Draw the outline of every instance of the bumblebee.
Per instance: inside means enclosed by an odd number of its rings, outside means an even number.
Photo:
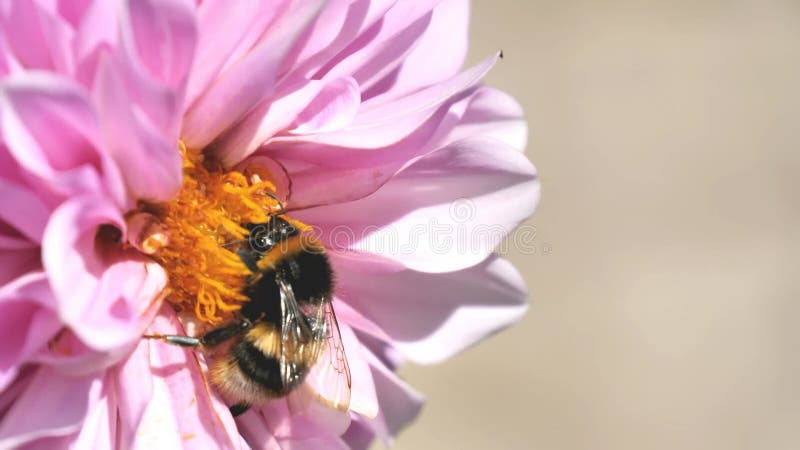
[[[197,337],[174,335],[149,335],[145,337],[160,339],[170,344],[202,348],[209,357],[210,380],[226,399],[234,403],[230,410],[235,416],[245,412],[249,407],[298,392],[301,385],[307,385],[317,398],[330,406],[342,410],[348,409],[351,383],[350,373],[332,303],[333,273],[321,243],[309,233],[303,232],[281,213],[273,216],[265,223],[245,225],[250,232],[247,240],[235,243],[233,249],[252,273],[243,291],[249,298],[233,321]]]

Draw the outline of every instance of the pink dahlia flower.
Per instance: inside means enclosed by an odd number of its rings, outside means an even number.
[[[535,170],[523,155],[527,131],[519,106],[508,95],[479,83],[498,56],[461,71],[467,40],[467,1],[109,0],[0,0],[0,323],[0,448],[363,448],[376,436],[386,443],[418,413],[423,399],[392,372],[403,361],[427,363],[443,360],[518,319],[526,309],[526,289],[517,271],[492,252],[500,239],[533,212],[539,193]],[[196,333],[234,317],[243,302],[238,286],[244,266],[225,245],[226,234],[242,237],[241,224],[278,207],[278,198],[293,221],[313,227],[328,254],[336,279],[333,301],[352,379],[349,412],[318,406],[297,412],[279,397],[234,418],[209,378],[204,353],[141,336]]]

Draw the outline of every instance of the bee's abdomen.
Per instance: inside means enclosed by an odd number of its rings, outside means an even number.
[[[290,371],[293,375],[285,382],[281,374],[280,364],[276,355],[266,354],[250,341],[243,339],[231,348],[233,358],[237,363],[238,367],[242,374],[263,389],[276,396],[284,395],[289,392],[302,382],[305,370],[297,367]]]

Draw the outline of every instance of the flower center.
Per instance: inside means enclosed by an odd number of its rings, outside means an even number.
[[[248,297],[241,291],[252,274],[233,250],[249,238],[249,230],[242,225],[267,223],[282,207],[274,196],[276,189],[271,180],[271,174],[263,167],[252,165],[242,171],[225,170],[220,163],[206,158],[199,150],[187,149],[181,141],[179,146],[183,159],[183,184],[179,194],[169,202],[157,204],[141,204],[138,212],[127,218],[134,245],[143,252],[151,255],[165,270],[169,277],[166,299],[177,311],[193,309],[197,318],[204,322],[214,324],[229,318],[233,312],[239,310]]]

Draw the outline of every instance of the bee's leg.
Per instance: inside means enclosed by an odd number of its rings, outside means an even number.
[[[170,344],[187,347],[196,347],[201,345],[204,347],[212,347],[221,343],[233,337],[252,326],[252,322],[247,319],[243,319],[238,322],[224,327],[214,329],[206,333],[199,338],[180,335],[163,335],[159,334],[149,335],[144,335],[143,338],[154,339],[159,339]]]
[[[240,258],[245,264],[251,272],[255,273],[259,272],[259,270],[256,259],[253,256],[251,252],[246,251],[242,249],[237,250],[237,254]]]
[[[245,403],[237,403],[229,408],[230,412],[235,417],[240,415],[247,411],[250,407],[250,405]]]
[[[214,329],[204,334],[200,339],[200,343],[205,347],[212,347],[221,343],[231,338],[252,327],[252,322],[245,318],[238,322],[228,326]]]
[[[168,335],[155,334],[151,335],[145,335],[142,337],[149,339],[159,339],[167,343],[180,346],[189,347],[197,347],[200,343],[200,339],[188,336],[176,335]]]

